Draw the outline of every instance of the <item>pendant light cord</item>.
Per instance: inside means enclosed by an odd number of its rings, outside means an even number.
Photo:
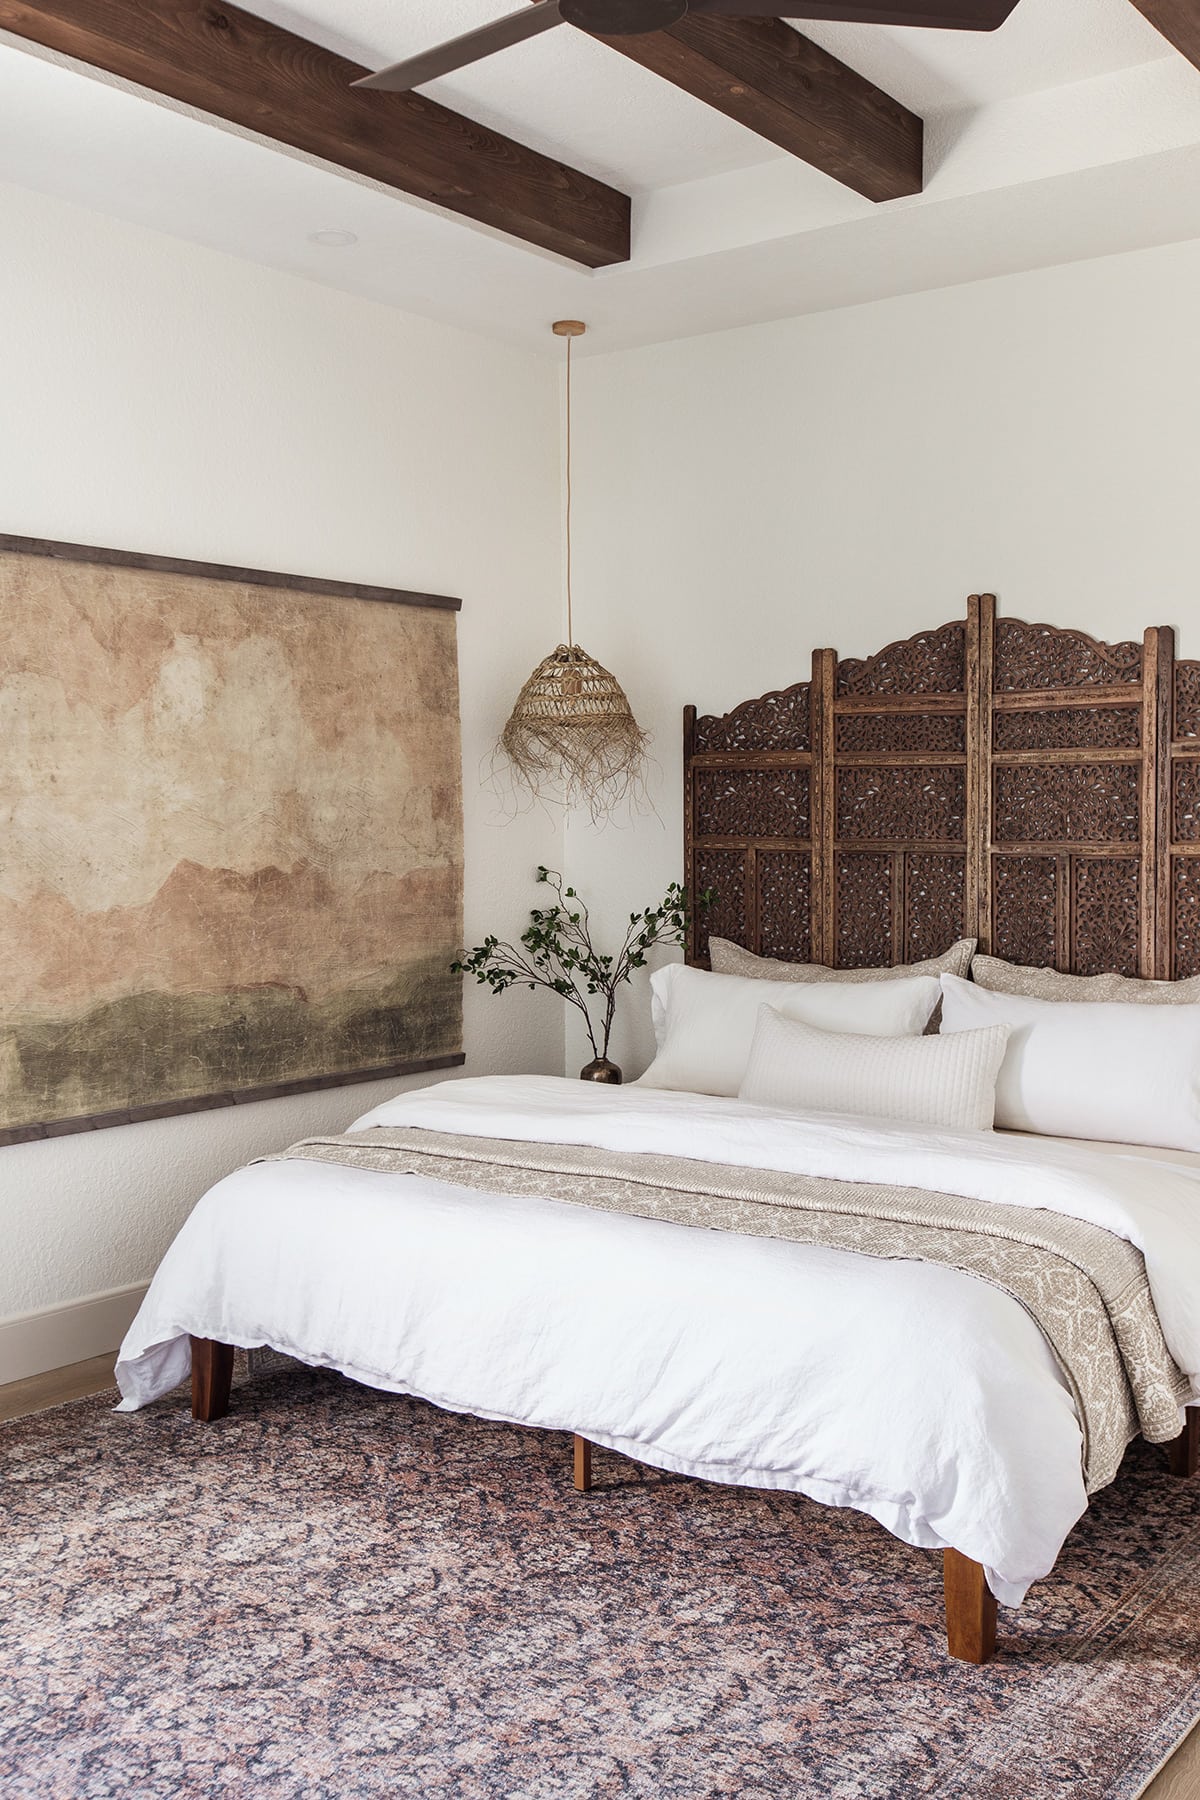
[[[572,548],[571,537],[572,503],[571,424],[571,372],[572,338],[568,335],[566,343],[565,422],[565,572],[568,649],[574,649],[572,614]]]

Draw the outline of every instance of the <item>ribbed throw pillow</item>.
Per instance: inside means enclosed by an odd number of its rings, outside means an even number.
[[[789,1016],[838,1031],[885,1035],[920,1034],[940,996],[939,984],[930,976],[911,981],[850,986],[836,983],[815,983],[799,987],[721,975],[675,963],[656,971],[651,979],[652,1013],[658,1052],[640,1082],[647,1086],[734,1097],[744,1076],[761,1004],[768,1001]]]
[[[897,1120],[946,1128],[981,1131],[993,1126],[997,1078],[1010,1031],[1002,1024],[949,1036],[867,1037],[822,1030],[784,1017],[771,1006],[762,1006],[739,1099],[780,1109],[804,1112],[827,1112]]]

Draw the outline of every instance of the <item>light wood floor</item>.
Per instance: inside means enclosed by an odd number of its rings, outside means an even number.
[[[0,1421],[10,1420],[113,1387],[115,1352],[74,1364],[52,1372],[0,1387]],[[1199,1725],[1178,1749],[1171,1760],[1145,1791],[1144,1800],[1200,1800],[1200,1729]]]
[[[0,1387],[0,1421],[11,1420],[114,1387],[114,1370],[116,1350],[110,1353]]]

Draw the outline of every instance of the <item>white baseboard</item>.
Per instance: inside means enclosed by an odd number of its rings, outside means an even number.
[[[71,1302],[0,1320],[0,1386],[111,1352],[120,1344],[146,1292],[147,1284],[143,1283],[99,1293]]]

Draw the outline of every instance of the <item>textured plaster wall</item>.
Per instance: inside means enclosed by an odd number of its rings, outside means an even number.
[[[531,870],[558,854],[559,827],[541,813],[500,826],[478,770],[517,686],[558,632],[558,410],[553,364],[328,289],[100,217],[21,190],[0,187],[0,531],[458,594],[466,807],[466,934],[473,943],[488,929],[520,926],[532,898]],[[392,1081],[0,1149],[0,1319],[145,1279],[201,1191],[241,1161],[314,1130],[337,1130],[400,1084]],[[561,1009],[543,997],[518,992],[498,1001],[474,988],[466,996],[467,1071],[561,1068]]]

